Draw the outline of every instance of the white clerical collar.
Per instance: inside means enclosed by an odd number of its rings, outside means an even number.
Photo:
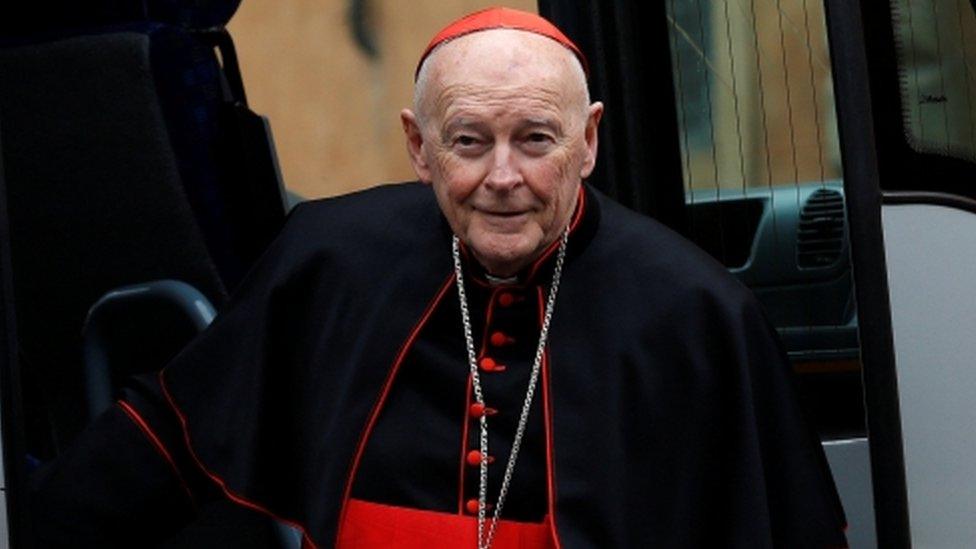
[[[515,284],[519,281],[517,276],[505,277],[500,277],[494,276],[486,272],[485,276],[490,285],[495,286],[501,286]]]

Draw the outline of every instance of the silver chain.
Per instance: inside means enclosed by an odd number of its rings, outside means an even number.
[[[526,426],[538,380],[564,261],[568,242],[569,229],[567,227],[561,238],[537,347],[525,397],[499,493],[487,534],[485,534],[488,469],[488,437],[487,414],[482,414],[479,419],[480,431],[480,448],[478,514],[478,549],[490,549],[498,526],[504,502],[508,492]],[[454,236],[452,240],[452,251],[461,311],[462,322],[475,401],[481,405],[485,405],[472,334],[471,323],[463,277],[458,238]]]

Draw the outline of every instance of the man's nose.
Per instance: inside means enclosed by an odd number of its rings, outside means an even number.
[[[491,190],[502,191],[509,190],[520,184],[523,180],[510,146],[506,144],[498,144],[493,151],[492,166],[484,181],[485,185]]]

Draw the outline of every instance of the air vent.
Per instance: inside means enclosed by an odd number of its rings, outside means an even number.
[[[810,196],[801,211],[797,239],[797,263],[800,268],[821,268],[831,266],[837,262],[843,250],[845,221],[843,195],[837,190],[819,189]]]

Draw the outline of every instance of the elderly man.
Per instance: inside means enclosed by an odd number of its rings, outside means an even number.
[[[637,216],[582,184],[597,160],[597,128],[604,106],[588,101],[583,54],[557,29],[536,15],[495,8],[460,19],[436,36],[418,65],[415,106],[400,113],[410,159],[422,183],[382,187],[349,196],[298,206],[283,232],[212,327],[160,374],[137,382],[52,473],[39,491],[37,511],[52,540],[78,545],[105,543],[106,532],[147,528],[161,517],[184,518],[192,502],[218,494],[297,526],[308,546],[508,548],[611,547],[843,547],[843,517],[818,443],[804,424],[793,396],[789,370],[770,328],[749,293],[703,253],[651,220]],[[85,525],[75,516],[84,507]]]

